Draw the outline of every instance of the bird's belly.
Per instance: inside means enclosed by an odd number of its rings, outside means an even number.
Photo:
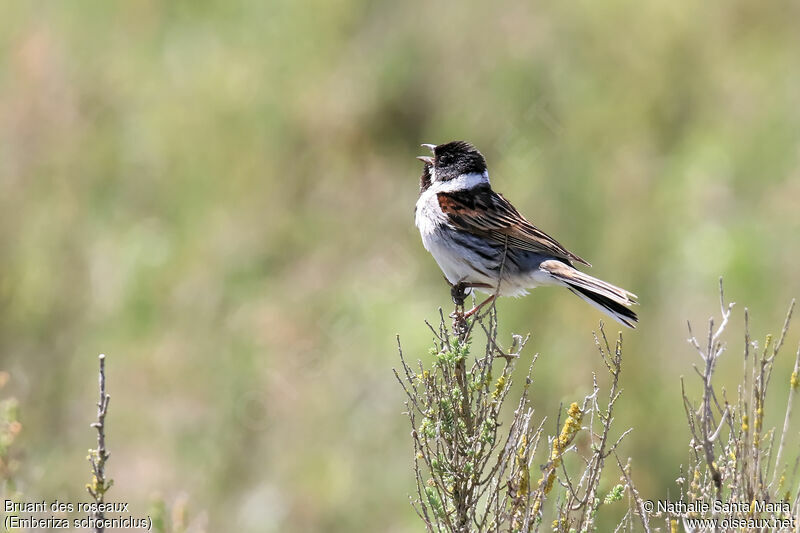
[[[486,287],[477,287],[477,290],[492,294],[498,291],[498,280],[503,273],[499,288],[500,296],[521,296],[527,294],[527,290],[543,284],[547,284],[549,276],[537,267],[542,260],[527,254],[520,255],[519,251],[510,251],[503,262],[503,246],[488,243],[485,239],[444,226],[440,226],[429,232],[422,233],[423,244],[432,255],[450,283],[454,284],[460,282],[486,285]]]
[[[425,246],[434,258],[447,279],[452,284],[460,282],[490,282],[485,276],[481,276],[475,267],[476,259],[472,253],[445,236],[440,231],[436,231],[422,238]]]

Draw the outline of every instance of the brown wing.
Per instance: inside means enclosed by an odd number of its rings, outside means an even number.
[[[468,191],[451,192],[438,194],[439,207],[448,218],[449,223],[460,230],[483,236],[501,244],[508,242],[509,246],[553,256],[568,262],[575,261],[590,266],[588,262],[567,250],[564,246],[529,222],[501,195],[492,191],[488,185],[474,188]]]

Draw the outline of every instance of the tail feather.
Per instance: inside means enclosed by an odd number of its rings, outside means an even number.
[[[635,304],[637,296],[630,292],[583,273],[560,261],[550,260],[542,263],[539,267],[548,273],[559,282],[564,285],[581,298],[627,327],[634,328],[638,320],[637,314],[628,307]]]
[[[595,307],[607,314],[618,322],[630,328],[635,329],[638,318],[635,312],[622,304],[604,296],[579,287],[567,286],[571,291]]]

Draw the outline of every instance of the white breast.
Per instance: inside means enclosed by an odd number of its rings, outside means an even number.
[[[471,276],[472,270],[464,259],[465,251],[448,236],[449,231],[447,217],[441,210],[438,199],[438,193],[468,190],[478,185],[488,183],[488,173],[478,174],[473,173],[460,176],[455,179],[444,182],[434,182],[426,191],[422,193],[416,204],[415,223],[419,230],[425,249],[430,252],[450,282],[455,283]]]
[[[446,224],[447,220],[446,216],[442,211],[439,205],[438,198],[433,186],[431,186],[420,196],[416,204],[415,217],[415,224],[418,228],[422,237],[425,248],[430,251],[428,244],[425,237],[431,235],[441,224]]]

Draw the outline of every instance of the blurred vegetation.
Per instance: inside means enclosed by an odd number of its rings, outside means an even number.
[[[95,398],[94,357],[109,353],[108,381],[115,408],[107,427],[115,498],[143,511],[156,496],[171,504],[186,491],[192,508],[205,511],[210,531],[415,531],[420,527],[407,499],[414,483],[409,464],[410,438],[393,374],[395,333],[402,335],[407,356],[424,355],[431,338],[422,321],[450,302],[449,290],[421,244],[411,217],[417,192],[419,143],[469,139],[487,155],[493,184],[536,223],[594,265],[592,273],[639,294],[641,327],[626,337],[625,397],[617,413],[620,426],[635,427],[620,453],[632,456],[638,489],[648,499],[675,493],[675,471],[687,454],[678,375],[692,372],[684,320],[703,321],[716,305],[716,276],[725,275],[728,297],[752,306],[754,336],[780,320],[790,297],[800,294],[800,42],[798,2],[633,2],[489,3],[86,1],[6,3],[0,17],[0,368],[12,376],[3,393],[18,399],[21,428],[14,444],[24,451],[16,486],[36,499],[81,499]],[[525,299],[499,302],[503,334],[533,332],[527,350],[540,353],[531,401],[544,414],[582,395],[597,364],[590,332],[599,317],[595,310],[563,291],[541,289]],[[718,372],[740,375],[740,360],[721,360]]]

